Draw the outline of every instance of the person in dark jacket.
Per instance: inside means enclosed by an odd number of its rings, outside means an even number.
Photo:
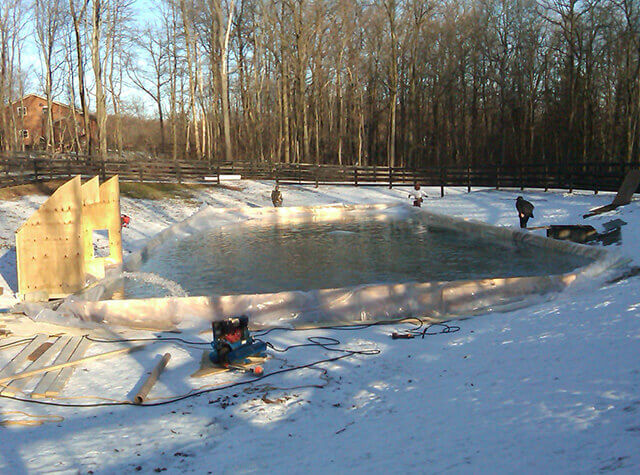
[[[282,194],[279,189],[279,185],[275,185],[275,187],[271,194],[271,199],[274,206],[275,207],[281,207],[283,203],[283,199]]]
[[[533,212],[534,208],[534,205],[528,201],[524,200],[522,196],[518,196],[516,202],[516,209],[517,209],[520,221],[520,228],[527,228],[527,223],[530,218],[534,218]]]

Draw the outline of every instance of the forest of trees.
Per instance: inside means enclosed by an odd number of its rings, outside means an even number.
[[[92,145],[94,155],[136,147],[172,158],[406,166],[413,167],[453,164],[613,161],[637,161],[640,148],[640,0],[149,0],[143,4],[137,0],[5,0],[0,3],[0,105],[8,104],[27,92],[40,92],[49,99],[76,104],[79,109],[95,111],[99,127],[99,142]],[[27,42],[36,46],[41,66],[37,82],[41,91],[25,91],[29,73],[22,64]],[[0,114],[0,146],[5,150],[17,148],[11,114]],[[134,96],[146,97],[146,113]]]

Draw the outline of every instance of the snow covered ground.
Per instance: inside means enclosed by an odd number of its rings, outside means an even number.
[[[34,415],[57,415],[65,419],[35,427],[0,427],[0,473],[48,472],[115,473],[138,471],[215,473],[271,471],[276,473],[325,472],[524,472],[529,473],[618,471],[638,474],[640,461],[640,277],[600,286],[587,293],[567,291],[550,301],[508,313],[494,313],[456,322],[460,331],[411,340],[392,340],[388,334],[400,325],[353,331],[327,330],[271,333],[265,338],[278,347],[307,342],[308,336],[327,336],[339,339],[341,348],[381,351],[377,356],[361,355],[269,377],[263,380],[156,407],[119,406],[83,408],[44,406],[0,398],[0,412],[22,411]],[[230,373],[196,380],[188,376],[197,369],[202,349],[193,346],[163,341],[129,356],[94,362],[76,371],[57,404],[83,404],[130,399],[144,372],[150,370],[160,353],[171,352],[172,360],[151,395],[153,402],[203,386],[250,380],[250,376]],[[424,204],[432,211],[467,217],[502,226],[518,226],[513,200],[520,194],[534,203],[536,217],[529,225],[584,223],[581,215],[590,208],[611,202],[612,194],[479,190],[447,189],[445,198],[439,198],[439,189],[426,189],[431,198]],[[149,237],[174,222],[186,218],[204,204],[222,207],[239,205],[270,206],[271,182],[238,182],[237,189],[213,188],[201,191],[197,202],[122,200],[122,211],[132,217],[131,227],[123,231],[125,253],[136,249]],[[324,186],[319,188],[290,186],[283,188],[285,205],[407,201],[407,188]],[[0,203],[0,285],[6,289],[0,307],[10,306],[15,282],[13,232],[46,199],[42,196]],[[639,265],[640,201],[587,221],[596,227],[616,217],[627,221],[618,250]],[[306,346],[278,355],[264,365],[267,373],[339,355],[326,349]],[[88,354],[102,353],[120,345],[94,342]],[[0,367],[20,350],[0,348]],[[162,334],[206,342],[208,334]],[[128,331],[125,337],[148,337],[154,334]],[[26,419],[23,415],[5,414],[2,419]],[[34,325],[24,326],[24,333],[33,332]]]

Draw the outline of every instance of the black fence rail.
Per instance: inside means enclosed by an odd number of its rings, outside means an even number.
[[[0,153],[0,188],[46,180],[65,179],[78,175],[85,177],[100,176],[103,180],[118,174],[123,182],[191,183],[218,183],[228,175],[239,175],[243,178],[253,179],[274,180],[281,184],[334,185],[376,185],[381,186],[408,185],[418,182],[425,186],[440,186],[442,195],[446,186],[471,187],[562,189],[569,190],[613,191],[617,190],[627,172],[634,168],[640,168],[640,162],[589,162],[554,164],[525,163],[512,165],[489,164],[480,166],[451,166],[414,169],[398,167],[325,165],[294,163],[238,162],[234,163],[181,160],[176,161],[137,157],[133,159],[110,158],[106,160],[72,154],[62,155],[49,155],[38,153]]]

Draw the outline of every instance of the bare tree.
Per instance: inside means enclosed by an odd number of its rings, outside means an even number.
[[[164,89],[171,79],[168,74],[170,53],[161,29],[148,25],[136,34],[140,39],[138,56],[132,56],[128,57],[127,73],[133,84],[150,97],[156,105],[159,122],[161,142],[161,152],[165,151],[165,141],[163,95]]]
[[[59,2],[55,0],[35,0],[34,6],[35,12],[35,30],[41,58],[41,63],[43,71],[45,96],[47,100],[47,108],[42,120],[46,121],[45,132],[46,148],[51,151],[55,146],[53,114],[54,76],[64,64],[64,49],[62,45],[61,36],[63,31],[64,11],[61,10]]]
[[[86,16],[88,0],[80,0],[80,6],[79,11],[76,5],[77,0],[69,0],[69,11],[72,21],[75,44],[76,63],[75,64],[77,76],[78,96],[79,96],[83,120],[83,133],[85,140],[84,144],[86,153],[90,156],[92,152],[93,141],[93,134],[91,133],[90,118],[90,113],[85,82],[86,82],[85,73],[85,57],[84,52],[85,44],[83,40],[82,28],[86,21]]]

